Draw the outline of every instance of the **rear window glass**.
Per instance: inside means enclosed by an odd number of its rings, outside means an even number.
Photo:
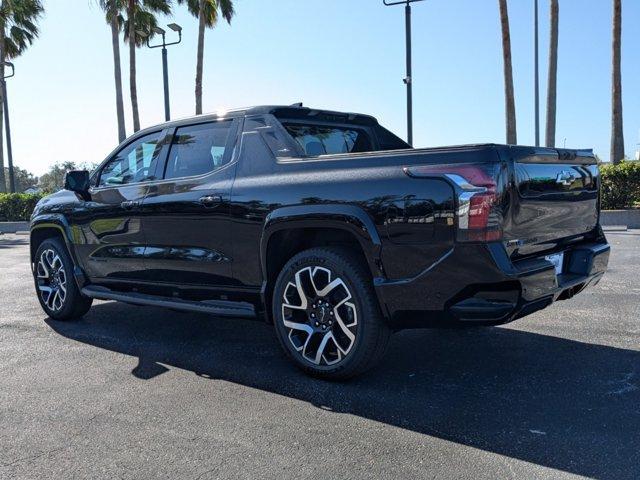
[[[364,130],[356,128],[336,126],[308,125],[285,123],[284,126],[288,132],[302,148],[307,156],[314,156],[330,154],[340,154],[372,151],[373,147],[370,137]]]

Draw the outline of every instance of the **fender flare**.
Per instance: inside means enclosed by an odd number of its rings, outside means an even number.
[[[74,266],[74,276],[80,288],[85,284],[85,276],[77,257],[73,247],[74,241],[73,229],[64,215],[60,214],[51,213],[37,216],[31,219],[30,226],[30,261],[34,254],[32,238],[34,231],[45,229],[55,229],[60,232],[66,247]],[[31,265],[33,270],[33,261],[31,261]]]
[[[273,211],[266,217],[260,244],[260,255],[263,280],[265,285],[268,277],[267,264],[267,254],[270,238],[276,232],[289,229],[314,228],[328,228],[344,230],[353,234],[358,241],[363,251],[373,278],[383,276],[380,267],[381,240],[372,218],[361,208],[355,205],[341,204],[316,204],[314,205],[302,205],[282,207]]]

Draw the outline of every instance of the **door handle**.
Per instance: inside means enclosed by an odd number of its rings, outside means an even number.
[[[121,206],[125,209],[130,210],[140,205],[140,202],[138,201],[123,201],[125,202],[121,202]]]
[[[203,205],[208,208],[215,206],[221,203],[222,203],[222,197],[219,195],[207,195],[200,198],[199,201]]]

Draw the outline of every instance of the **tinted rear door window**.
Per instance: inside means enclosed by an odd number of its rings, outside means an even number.
[[[219,168],[229,159],[225,154],[232,122],[228,121],[220,121],[193,125],[177,128],[173,138],[167,162],[165,175],[166,179],[203,175]]]
[[[356,128],[337,126],[305,125],[301,124],[285,123],[284,126],[288,132],[304,150],[307,156],[314,156],[330,154],[338,154],[362,152],[373,151],[372,143],[367,133],[363,130]]]

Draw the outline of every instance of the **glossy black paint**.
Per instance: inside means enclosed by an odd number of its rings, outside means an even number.
[[[161,127],[168,144],[176,128],[200,122],[233,121],[225,165],[209,174],[186,178],[162,179],[169,150],[164,146],[152,179],[137,184],[97,187],[94,175],[89,199],[71,191],[58,192],[39,203],[32,219],[33,242],[39,239],[38,231],[62,231],[80,270],[79,282],[113,289],[194,300],[218,299],[253,302],[262,311],[282,263],[299,249],[314,244],[348,243],[360,250],[370,270],[382,310],[394,326],[442,324],[454,320],[509,321],[551,301],[571,295],[603,276],[609,248],[598,224],[598,175],[593,155],[588,152],[489,145],[384,151],[376,132],[377,122],[372,117],[334,112],[321,112],[322,122],[353,123],[370,133],[376,152],[306,157],[281,124],[282,116],[319,122],[317,113],[304,108],[260,107],[225,114],[171,122]],[[461,243],[456,240],[458,188],[443,175],[412,179],[402,168],[415,165],[468,164],[498,164],[503,240],[490,243]],[[543,255],[564,250],[568,264],[587,263],[594,267],[583,270],[572,265],[565,278],[556,277]],[[565,187],[556,181],[571,171],[577,178]],[[125,145],[159,127],[137,133]]]

